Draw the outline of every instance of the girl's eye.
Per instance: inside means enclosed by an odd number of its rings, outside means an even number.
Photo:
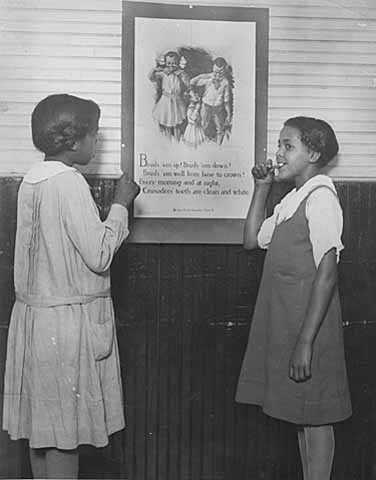
[[[289,144],[285,144],[286,151],[287,150],[289,150],[293,147]]]

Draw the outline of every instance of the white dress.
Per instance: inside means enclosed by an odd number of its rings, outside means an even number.
[[[19,189],[14,273],[16,296],[9,328],[4,391],[3,426],[12,439],[27,438],[32,448],[51,447],[62,449],[74,449],[80,444],[91,444],[100,448],[108,443],[108,436],[124,427],[124,417],[120,369],[112,300],[110,296],[110,278],[109,267],[115,252],[128,234],[126,209],[120,205],[113,205],[106,220],[102,222],[86,181],[78,171],[61,163],[48,161],[37,165],[26,175]]]
[[[161,125],[165,127],[175,127],[181,124],[186,119],[186,105],[182,97],[183,91],[183,83],[179,76],[174,73],[168,74],[164,72],[158,72],[154,75],[161,77],[162,87],[162,95],[154,107],[152,115],[155,120]]]
[[[205,135],[203,129],[201,125],[200,110],[200,103],[195,104],[190,104],[187,110],[187,117],[188,123],[184,132],[183,140],[186,144],[191,146],[196,147],[205,141]]]

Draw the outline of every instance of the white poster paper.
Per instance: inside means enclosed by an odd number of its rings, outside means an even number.
[[[179,218],[245,218],[253,187],[250,171],[254,164],[256,23],[252,22],[241,22],[151,18],[135,17],[134,132],[134,177],[141,187],[141,193],[135,201],[134,217]]]

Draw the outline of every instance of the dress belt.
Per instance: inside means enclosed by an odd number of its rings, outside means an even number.
[[[110,288],[100,292],[84,295],[80,295],[67,297],[53,296],[44,297],[31,294],[16,292],[16,300],[20,301],[24,303],[29,306],[40,308],[46,308],[58,306],[77,304],[87,304],[99,298],[108,297],[111,295]]]
[[[170,98],[174,98],[178,99],[179,98],[179,94],[178,93],[165,91],[163,89],[162,93],[162,97],[163,96]]]

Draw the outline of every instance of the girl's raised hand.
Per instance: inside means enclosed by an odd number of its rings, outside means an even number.
[[[136,197],[140,192],[140,188],[136,182],[131,179],[124,173],[117,182],[114,198],[113,202],[121,204],[127,208],[128,208]]]
[[[252,168],[252,174],[254,178],[256,184],[270,184],[273,182],[274,178],[274,171],[273,164],[271,159],[270,159],[265,162],[260,163],[256,165]]]

